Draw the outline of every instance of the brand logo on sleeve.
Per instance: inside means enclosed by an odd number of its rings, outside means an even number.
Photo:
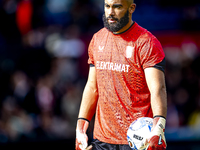
[[[99,51],[97,52],[102,52],[104,48],[104,46],[99,46],[98,49],[99,47]]]

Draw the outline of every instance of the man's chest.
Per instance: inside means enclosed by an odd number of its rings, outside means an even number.
[[[94,54],[94,59],[96,66],[97,69],[108,70],[116,71],[121,72],[128,72],[130,67],[134,60],[133,57],[134,59],[135,48],[133,44],[128,42],[120,41],[117,39],[111,39],[109,43],[107,42],[99,42],[99,44],[96,44]]]

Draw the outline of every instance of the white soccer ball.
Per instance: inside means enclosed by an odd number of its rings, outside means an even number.
[[[152,126],[153,126],[153,118],[147,117],[143,117],[139,118],[130,124],[129,128],[127,132],[127,138],[129,145],[130,146],[132,150],[145,150],[148,144],[146,141],[150,134]]]

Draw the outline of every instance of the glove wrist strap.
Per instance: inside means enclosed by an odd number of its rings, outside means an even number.
[[[79,118],[76,120],[84,120],[90,123],[90,121],[88,119],[84,118]]]
[[[156,115],[152,118],[160,117],[166,119],[164,116],[158,115]]]

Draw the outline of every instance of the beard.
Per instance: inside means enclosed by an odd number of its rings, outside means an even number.
[[[105,14],[103,14],[103,19],[104,27],[106,27],[109,31],[113,32],[117,32],[118,31],[128,24],[129,20],[129,14],[128,9],[124,16],[120,19],[118,19],[112,16],[110,16],[106,18]],[[110,23],[109,24],[108,19],[112,19],[116,21],[116,23]]]

